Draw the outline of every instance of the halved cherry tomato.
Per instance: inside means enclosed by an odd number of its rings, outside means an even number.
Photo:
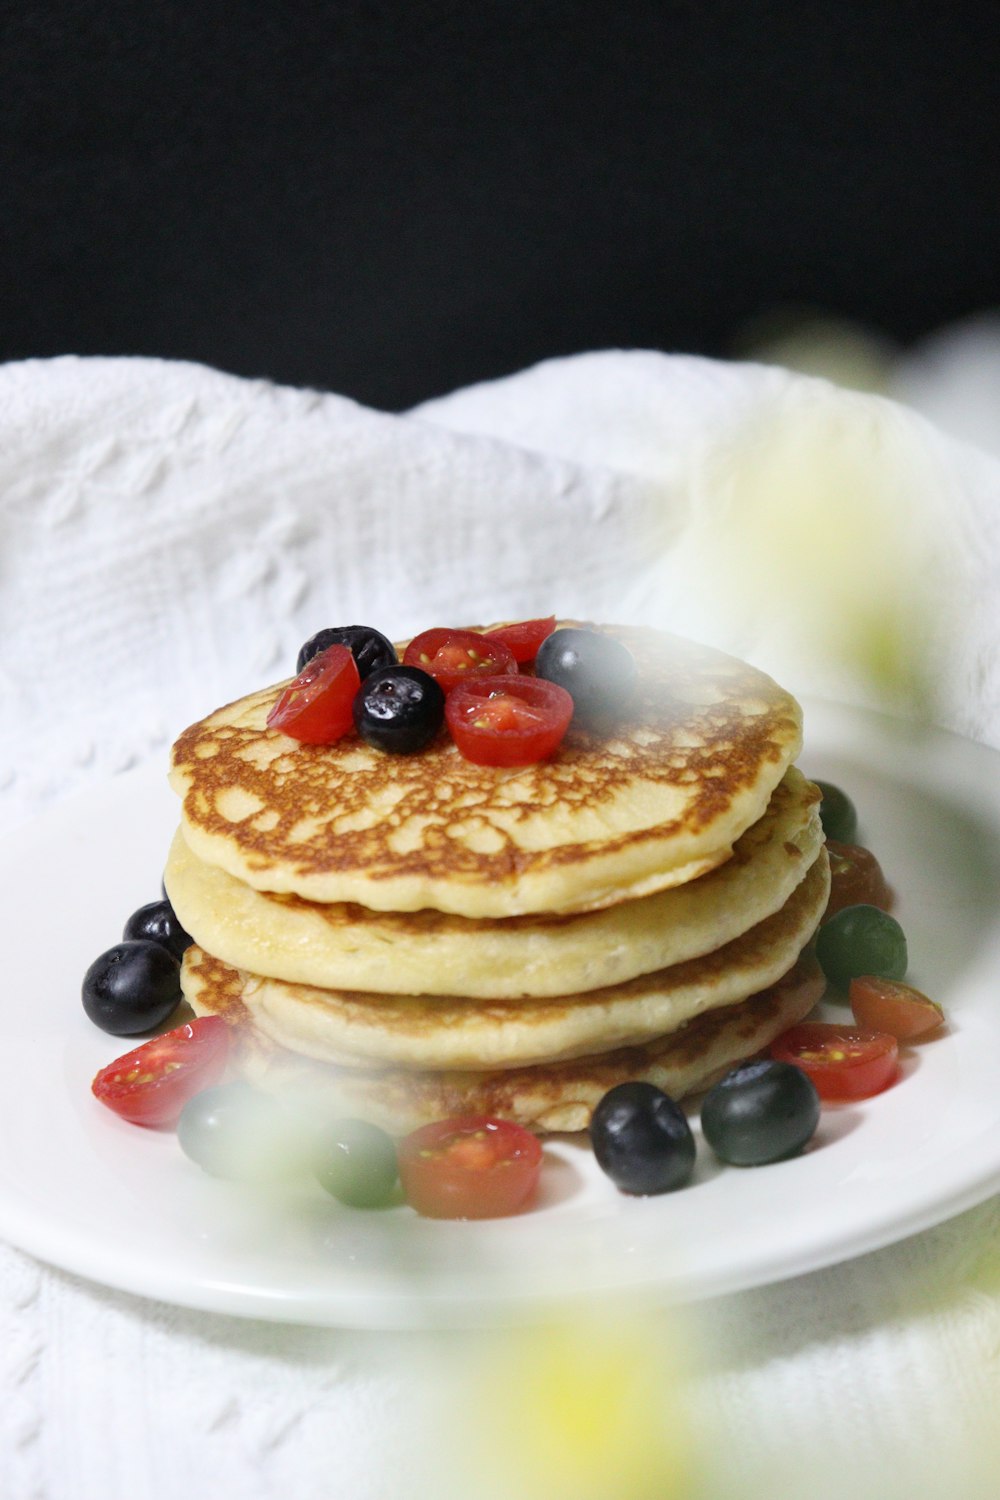
[[[572,697],[565,689],[551,682],[520,676],[477,677],[457,687],[447,698],[445,712],[446,722],[460,753],[473,763],[504,766],[527,765],[541,760],[552,754],[562,741],[573,715],[574,705]]]
[[[943,1024],[944,1014],[941,1007],[920,991],[901,981],[868,975],[855,978],[850,982],[848,997],[855,1018],[860,1026],[887,1033],[899,1040],[908,1040],[927,1035],[936,1030]]]
[[[267,725],[307,744],[332,744],[353,728],[353,700],[360,686],[359,672],[350,648],[335,643],[312,658],[289,686],[285,689],[268,715]]]
[[[863,904],[873,905],[886,912],[890,912],[893,905],[893,894],[886,881],[878,861],[871,851],[861,846],[842,843],[827,839],[831,871],[831,891],[824,917],[824,921],[848,906]]]
[[[552,615],[548,617],[520,622],[497,628],[486,633],[488,639],[501,641],[510,648],[518,664],[527,664],[533,662],[542,643],[556,628],[556,617]]]
[[[866,1098],[882,1091],[896,1080],[898,1048],[895,1037],[882,1032],[818,1022],[805,1022],[791,1028],[771,1044],[770,1053],[773,1059],[798,1066],[811,1078],[821,1098],[833,1101]]]
[[[537,1189],[542,1157],[541,1144],[531,1132],[514,1123],[483,1116],[466,1116],[433,1123],[414,1131],[399,1143],[397,1150],[401,1182],[408,1202],[422,1215],[434,1218],[484,1219],[513,1215],[526,1207]]]
[[[147,1042],[101,1069],[93,1080],[92,1091],[96,1098],[127,1121],[146,1126],[163,1126],[175,1124],[187,1100],[217,1082],[225,1069],[229,1045],[229,1029],[219,1015],[198,1018]]]
[[[434,677],[446,694],[473,674],[484,675],[517,674],[517,662],[511,649],[505,642],[477,632],[455,629],[435,628],[418,634],[406,647],[403,658],[404,664],[421,668]]]

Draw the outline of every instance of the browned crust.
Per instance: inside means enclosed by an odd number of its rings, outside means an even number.
[[[757,1054],[780,1033],[803,1018],[823,994],[824,980],[810,945],[783,979],[745,1000],[698,1015],[668,1035],[636,1047],[618,1048],[598,1055],[522,1068],[475,1072],[341,1069],[331,1064],[310,1063],[261,1036],[240,997],[241,976],[207,954],[198,959],[206,986],[198,1007],[221,1015],[232,1028],[237,1068],[269,1088],[312,1094],[322,1106],[355,1110],[399,1133],[433,1120],[470,1113],[513,1119],[538,1131],[584,1129],[602,1095],[619,1083],[637,1080],[653,1082],[677,1099],[699,1092],[735,1063]]]
[[[544,930],[585,925],[593,912],[543,912],[504,917],[469,918],[453,913],[424,908],[416,912],[397,913],[380,911],[376,914],[356,902],[317,903],[291,893],[261,892],[266,900],[297,910],[308,910],[332,928],[363,926],[375,916],[381,928],[388,930],[395,924],[410,935],[416,925],[423,936],[430,938],[440,933],[476,933]],[[753,824],[735,843],[726,865],[744,866],[757,856],[769,839],[761,837],[760,824]],[[777,816],[789,803],[792,793],[789,782],[783,778],[774,789],[768,808]],[[820,802],[821,794],[812,783],[806,783],[806,793],[802,805],[804,810]],[[786,840],[783,846],[790,860],[800,862],[803,857],[802,848]],[[713,878],[710,872],[704,879]]]
[[[554,760],[512,772],[466,762],[444,734],[429,749],[414,757],[368,754],[353,737],[328,747],[297,745],[261,725],[284,683],[244,699],[239,723],[223,723],[216,714],[186,729],[174,746],[175,783],[182,788],[185,823],[204,836],[236,843],[249,876],[283,864],[298,878],[347,873],[362,875],[368,885],[412,875],[426,881],[501,884],[600,853],[604,856],[710,828],[740,796],[775,784],[799,741],[799,716],[794,700],[766,675],[729,656],[655,631],[601,626],[627,644],[638,660],[640,689],[632,713],[610,736],[572,729]],[[562,810],[608,808],[624,783],[681,789],[685,808],[673,822],[652,821],[650,826],[591,840],[567,839],[553,848],[528,849],[517,840],[518,825],[556,805]],[[262,813],[234,823],[220,811],[220,797],[243,792]],[[413,848],[399,848],[390,840],[403,825],[423,829]],[[488,848],[478,849],[459,830],[471,826],[489,831]],[[374,825],[357,827],[372,807],[384,808]],[[315,820],[308,836],[300,837],[304,820]],[[262,765],[260,750],[274,758]]]

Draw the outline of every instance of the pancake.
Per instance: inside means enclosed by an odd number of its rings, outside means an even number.
[[[374,1063],[422,1069],[506,1068],[562,1060],[644,1042],[674,1030],[697,1013],[732,1004],[772,984],[792,967],[820,921],[831,886],[825,848],[784,907],[748,932],[709,954],[611,987],[549,999],[490,1000],[450,997],[404,997],[316,989],[240,972],[240,997],[260,1031],[283,1047],[321,1061],[362,1068]],[[195,946],[186,953],[181,976],[185,994],[197,1010],[215,960]]]
[[[237,1068],[257,1086],[283,1097],[312,1121],[356,1114],[398,1135],[424,1124],[461,1115],[488,1115],[514,1121],[538,1132],[586,1130],[594,1108],[609,1089],[626,1080],[647,1080],[679,1100],[708,1087],[735,1063],[752,1056],[806,1015],[822,994],[825,981],[810,953],[805,955],[779,981],[745,1001],[701,1014],[671,1034],[634,1048],[623,1048],[580,1059],[498,1071],[443,1072],[395,1069],[352,1070],[314,1062],[273,1042],[260,1031],[240,997],[241,981],[237,972],[212,960],[205,963],[196,1009],[222,1015],[233,1031]]]
[[[476,920],[596,909],[683,884],[724,863],[740,835],[760,818],[801,743],[801,717],[794,699],[763,673],[722,653],[650,630],[600,627],[625,642],[637,660],[639,686],[635,704],[613,733],[597,734],[572,727],[554,759],[522,768],[484,767],[465,761],[444,732],[428,749],[409,757],[382,753],[351,735],[329,747],[303,745],[266,727],[266,717],[285,683],[242,698],[187,729],[174,746],[171,782],[182,798],[183,835],[194,855],[259,891],[294,895],[314,903],[355,903],[377,911],[412,912],[426,907]]]
[[[600,988],[671,966],[720,947],[782,907],[815,859],[823,840],[818,791],[792,767],[776,788],[764,816],[739,838],[729,861],[696,881],[598,911],[570,916],[532,916],[478,921],[428,910],[409,913],[377,913],[355,905],[307,903],[299,897],[261,893],[218,868],[198,859],[178,832],[164,874],[166,890],[182,924],[202,948],[239,970],[316,988],[373,991],[385,995],[452,994],[489,999],[554,996]]]

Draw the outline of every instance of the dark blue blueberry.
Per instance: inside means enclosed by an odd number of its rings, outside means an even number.
[[[360,736],[371,745],[389,753],[408,754],[422,750],[438,733],[444,718],[445,696],[437,681],[422,669],[407,664],[379,668],[364,681],[355,698],[353,708],[354,722]]]
[[[179,961],[193,940],[180,923],[168,898],[142,906],[130,916],[125,925],[122,936],[124,940],[146,940],[158,943],[168,951]]]
[[[144,940],[133,940],[120,943],[100,955],[87,970],[82,987],[83,1006],[88,1017],[103,1030],[113,1035],[126,1036],[152,1031],[168,1019],[181,1001],[178,960],[160,943]]]
[[[612,637],[595,631],[568,626],[549,635],[539,649],[535,664],[536,676],[556,683],[570,693],[574,701],[574,724],[598,730],[609,727],[627,712],[634,699],[637,681],[636,661],[624,645]]]
[[[671,1097],[650,1083],[632,1082],[619,1085],[609,1091],[595,1109],[590,1128],[591,1141],[598,1165],[623,1192],[639,1195],[659,1194],[682,1186],[690,1179],[695,1159],[695,1143],[685,1112]]]
[[[296,667],[296,674],[300,673],[310,660],[320,652],[335,644],[347,646],[352,651],[362,682],[375,670],[397,663],[398,656],[391,642],[379,632],[369,627],[358,625],[324,628],[312,636],[300,649]]]

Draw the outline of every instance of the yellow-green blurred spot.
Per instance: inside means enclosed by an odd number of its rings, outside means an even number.
[[[483,1339],[472,1370],[465,1368],[450,1395],[449,1432],[462,1438],[450,1487],[442,1485],[442,1500],[473,1493],[483,1500],[693,1500],[694,1459],[682,1414],[679,1381],[664,1345],[662,1320],[654,1319],[658,1338],[641,1321],[621,1317],[614,1325],[585,1317]]]

